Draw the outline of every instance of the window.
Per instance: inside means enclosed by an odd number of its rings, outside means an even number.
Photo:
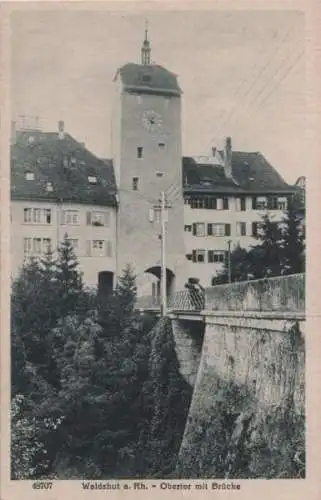
[[[100,257],[105,256],[105,241],[101,240],[93,240],[92,243],[92,256],[96,257]]]
[[[193,256],[191,255],[193,254],[186,254],[186,259],[190,261],[191,261]]]
[[[229,208],[229,201],[227,197],[224,197],[223,200],[223,210],[228,210]]]
[[[142,77],[143,82],[144,82],[146,83],[151,81],[151,75],[144,74]]]
[[[236,232],[237,236],[246,236],[246,222],[236,222]]]
[[[32,172],[28,171],[25,173],[25,177],[27,181],[33,181],[35,178],[35,174]]]
[[[133,177],[132,180],[132,188],[134,191],[138,190],[138,186],[139,178],[137,177]]]
[[[255,206],[256,204],[255,208],[258,210],[263,210],[267,209],[268,204],[267,201],[267,197],[263,196],[258,196],[260,197],[256,197],[256,201]]]
[[[158,145],[160,150],[164,150],[165,148],[165,143],[163,142],[159,142]]]
[[[97,177],[95,176],[88,176],[88,182],[91,184],[97,184]]]
[[[192,253],[192,261],[195,263],[204,263],[205,261],[205,250],[193,250]]]
[[[62,213],[62,224],[67,225],[78,225],[79,223],[79,215],[78,211],[72,210],[64,210]]]
[[[223,263],[225,259],[225,251],[209,250],[208,253],[208,262],[211,263]]]
[[[96,227],[103,226],[109,226],[109,215],[111,215],[107,212],[99,211],[88,211],[86,215],[87,225],[98,226]]]
[[[236,210],[239,211],[245,211],[246,209],[246,198],[244,197],[239,197],[241,198],[236,198]]]
[[[32,238],[24,238],[24,256],[26,257],[32,254]]]
[[[47,182],[46,188],[47,192],[51,192],[53,191],[53,187],[52,182]]]
[[[184,227],[184,231],[187,232],[191,232],[192,230],[192,225],[185,225]]]
[[[32,209],[30,208],[25,208],[24,211],[24,222],[27,223],[31,223],[32,221]]]
[[[198,236],[202,237],[205,236],[205,223],[193,223],[193,234],[194,236]]]
[[[143,147],[139,146],[138,148],[137,146],[137,158],[142,158],[143,156]]]
[[[207,233],[208,235],[219,236],[230,236],[230,224],[216,223],[209,223],[207,226]]]
[[[41,255],[42,251],[42,242],[41,238],[34,238],[33,241],[33,254],[36,255]]]
[[[24,208],[24,223],[46,224],[51,224],[51,209],[47,209],[33,208],[35,209],[28,208]]]
[[[44,238],[43,241],[43,253],[46,254],[51,253],[51,239],[49,238]]]
[[[285,197],[278,197],[277,202],[277,208],[280,210],[286,210],[287,208],[287,198]]]
[[[38,209],[33,209],[33,222],[37,223],[41,223],[41,209],[36,208]]]
[[[261,227],[261,224],[258,222],[253,222],[252,225],[252,235],[253,237],[257,237],[259,235]]]
[[[68,238],[68,240],[70,243],[73,249],[76,250],[78,249],[78,239],[74,239]]]

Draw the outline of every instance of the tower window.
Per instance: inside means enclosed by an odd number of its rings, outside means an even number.
[[[27,181],[33,181],[35,178],[35,174],[32,172],[28,171],[25,173],[25,177]]]
[[[142,158],[143,156],[143,147],[139,146],[138,148],[137,146],[137,158]]]
[[[151,80],[151,75],[145,74],[142,76],[142,81],[145,82],[150,82]]]
[[[137,189],[138,191],[138,186],[139,178],[137,177],[133,177],[132,182],[132,189],[136,191]]]

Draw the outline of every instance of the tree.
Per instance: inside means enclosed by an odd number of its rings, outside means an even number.
[[[231,276],[231,282],[247,280],[251,271],[249,258],[248,257],[248,251],[238,245],[230,254]],[[216,285],[221,284],[228,283],[229,274],[228,263],[228,256],[226,255],[222,271],[215,276],[212,281],[212,285]]]
[[[82,274],[79,270],[79,264],[70,241],[67,234],[65,234],[64,239],[58,250],[57,265],[55,273],[55,276],[58,288],[57,288],[59,295],[59,316],[63,317],[76,310],[79,304],[79,300],[84,291],[84,286],[82,278]]]
[[[305,271],[305,245],[304,230],[302,226],[302,214],[304,218],[304,209],[302,210],[296,203],[294,198],[293,200],[289,200],[288,206],[283,220],[282,243],[283,248],[282,263],[282,274],[288,274],[301,273]]]
[[[281,275],[282,263],[281,231],[278,222],[272,222],[268,214],[265,214],[262,218],[262,222],[260,225],[260,230],[257,237],[262,243],[258,246],[253,246],[249,254],[249,257],[251,272],[255,278],[259,278],[277,276]]]

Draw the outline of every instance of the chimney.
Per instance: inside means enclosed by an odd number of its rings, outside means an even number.
[[[224,154],[224,168],[225,174],[227,178],[232,178],[232,148],[231,137],[227,137],[225,141]]]
[[[58,123],[58,131],[59,139],[64,139],[65,134],[64,133],[64,121],[60,120]]]
[[[216,149],[216,147],[212,147],[212,157],[215,158],[216,152],[217,147]]]

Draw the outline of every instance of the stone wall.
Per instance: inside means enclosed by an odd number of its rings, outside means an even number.
[[[190,386],[194,386],[200,362],[205,325],[203,321],[192,321],[176,319],[172,319],[172,329],[175,343],[175,347],[177,358],[178,359],[180,372],[186,382],[188,382]]]
[[[243,291],[233,302],[233,295],[225,288],[225,296],[229,296],[229,301],[219,302],[222,296],[216,289],[212,291],[211,298],[216,297],[215,305],[221,304],[220,310],[205,311],[206,327],[201,358],[190,409],[180,451],[177,472],[181,477],[236,477],[240,478],[257,477],[303,477],[305,473],[304,436],[304,386],[305,382],[304,313],[302,300],[297,300],[304,288],[304,276],[289,277],[287,285],[283,277],[278,282],[274,279],[273,285],[277,297],[283,297],[282,301],[270,302],[270,310],[261,310],[268,302],[262,302],[262,281],[249,283],[248,291],[242,283]],[[240,303],[251,305],[249,309],[237,310]],[[301,286],[300,293],[294,285],[295,281]],[[265,283],[266,289],[271,288],[271,283]],[[282,292],[287,288],[287,296]]]

